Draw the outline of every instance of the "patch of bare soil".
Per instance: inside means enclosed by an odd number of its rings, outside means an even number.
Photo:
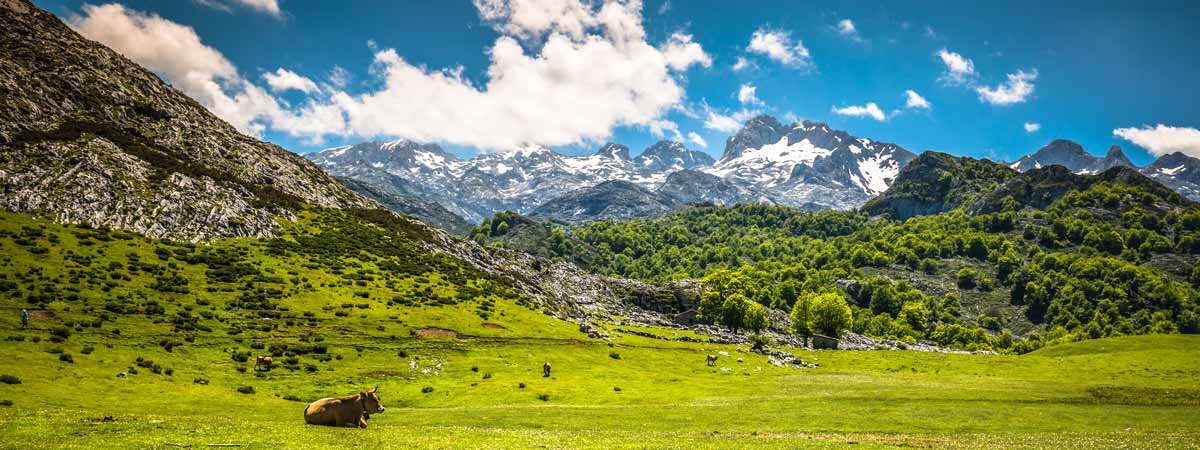
[[[450,338],[457,337],[458,333],[456,331],[442,328],[431,327],[429,328],[423,328],[416,331],[417,335],[423,337],[448,337]]]

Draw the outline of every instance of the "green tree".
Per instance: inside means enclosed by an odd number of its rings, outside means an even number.
[[[842,331],[849,329],[852,323],[852,315],[851,310],[843,297],[836,293],[817,294],[812,300],[811,313],[811,325],[814,331],[833,337],[839,337]]]
[[[748,331],[758,332],[764,329],[768,326],[768,320],[766,314],[766,308],[758,303],[750,302],[745,310],[743,321],[744,326]]]
[[[721,309],[721,324],[736,332],[745,326],[745,319],[747,311],[751,304],[750,300],[741,294],[734,294],[727,297],[723,303]]]

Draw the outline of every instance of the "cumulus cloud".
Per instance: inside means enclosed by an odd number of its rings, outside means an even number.
[[[722,132],[729,133],[735,132],[739,130],[745,122],[762,113],[758,110],[742,109],[731,114],[727,115],[713,109],[707,105],[704,105],[705,112],[704,119],[705,128]]]
[[[273,92],[284,92],[290,90],[296,90],[305,93],[316,93],[320,90],[315,82],[310,79],[283,68],[279,68],[276,72],[270,72],[263,74],[263,77]]]
[[[974,65],[972,60],[961,55],[943,48],[936,53],[945,66],[945,70],[940,78],[943,82],[953,85],[961,85],[970,83],[976,74]]]
[[[790,32],[761,28],[753,33],[751,40],[747,49],[752,52],[762,54],[773,60],[783,64],[798,67],[804,67],[811,64],[811,59],[809,51],[799,39],[793,41]]]
[[[475,0],[481,18],[501,33],[489,48],[485,82],[479,85],[463,77],[464,67],[430,68],[409,62],[393,49],[377,49],[371,68],[373,90],[353,95],[343,90],[349,79],[348,73],[336,67],[322,88],[314,92],[306,82],[288,84],[277,70],[266,83],[273,89],[296,88],[311,90],[306,101],[293,106],[275,99],[269,92],[240,77],[235,67],[216,50],[203,44],[192,29],[155,16],[128,10],[119,5],[89,6],[71,23],[84,34],[109,46],[157,72],[218,115],[244,131],[257,134],[269,129],[317,142],[327,137],[397,137],[489,149],[506,149],[532,144],[551,146],[594,142],[608,138],[615,127],[628,126],[679,136],[678,127],[661,117],[681,104],[685,97],[679,73],[695,65],[711,65],[711,59],[689,36],[677,33],[659,47],[645,41],[640,2],[595,4],[578,0]]]
[[[910,89],[905,91],[906,99],[906,107],[912,109],[928,109],[932,106],[927,100],[916,92]]]
[[[861,41],[862,39],[857,30],[853,21],[849,19],[841,19],[836,26],[837,32],[842,36],[855,41]]]
[[[1159,124],[1153,127],[1146,125],[1140,128],[1131,127],[1114,129],[1112,134],[1127,140],[1157,156],[1180,152],[1193,157],[1200,157],[1200,130],[1190,127],[1178,127]]]
[[[706,67],[711,67],[712,63],[711,57],[705,52],[699,44],[692,41],[692,36],[680,33],[674,33],[663,47],[662,52],[669,67],[674,70],[680,71],[685,70],[690,66],[694,64],[698,64]]]
[[[1023,125],[1024,130],[1028,133],[1035,133],[1041,129],[1041,124],[1034,122],[1025,122]]]
[[[704,138],[695,132],[689,132],[687,136],[689,141],[702,148],[707,148],[708,144]]]
[[[742,104],[753,105],[760,105],[762,104],[761,100],[757,98],[756,93],[757,88],[751,84],[742,84],[739,89],[737,97]]]
[[[1036,69],[1029,72],[1019,70],[1015,73],[1007,74],[1007,81],[995,87],[983,86],[976,88],[979,98],[983,102],[995,105],[1007,105],[1025,102],[1034,91],[1033,81],[1038,77]]]
[[[840,108],[835,106],[831,109],[835,114],[854,117],[869,117],[878,121],[885,121],[889,117],[874,102],[870,102],[865,105],[859,106],[852,105]]]

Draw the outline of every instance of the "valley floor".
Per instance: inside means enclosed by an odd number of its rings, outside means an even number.
[[[1200,336],[1151,336],[1116,338],[1056,346],[1021,356],[941,354],[900,351],[838,351],[798,352],[806,360],[820,363],[817,369],[785,369],[769,365],[764,357],[734,347],[657,340],[614,333],[613,345],[582,337],[569,324],[545,319],[543,338],[510,335],[439,337],[379,337],[344,329],[328,353],[343,356],[311,372],[277,367],[261,374],[229,358],[227,338],[194,342],[167,354],[146,336],[107,339],[85,333],[71,336],[65,344],[10,340],[0,344],[1,374],[19,377],[21,384],[0,384],[0,398],[14,404],[0,409],[0,448],[215,448],[208,444],[240,444],[240,448],[325,448],[345,445],[372,448],[846,448],[1197,448],[1200,436]],[[371,388],[378,384],[387,412],[372,417],[367,430],[305,426],[301,414],[307,400]],[[174,370],[171,376],[146,370],[118,379],[138,355]],[[47,330],[20,331],[14,322],[0,322],[0,335],[39,336]],[[61,362],[51,347],[74,353],[74,363]],[[715,368],[704,365],[705,354],[724,352]],[[551,378],[540,376],[544,360],[554,365]],[[253,386],[253,395],[236,392],[240,386]],[[84,356],[77,351],[90,344],[96,350]]]

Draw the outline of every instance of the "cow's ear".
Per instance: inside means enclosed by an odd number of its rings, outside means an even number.
[[[369,392],[373,394],[378,392],[379,387],[377,386],[375,387],[369,391]]]

